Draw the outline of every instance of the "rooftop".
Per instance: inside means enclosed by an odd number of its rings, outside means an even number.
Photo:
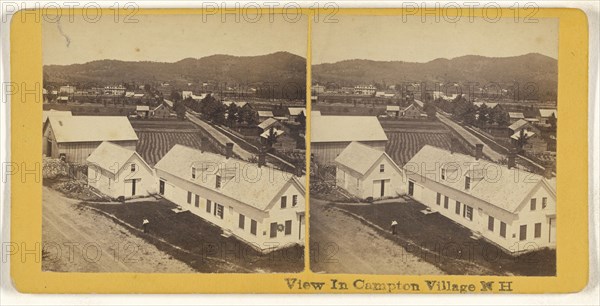
[[[61,117],[50,116],[47,124],[50,124],[54,133],[57,142],[85,142],[108,141],[137,141],[138,138],[127,117],[123,116],[59,116]]]
[[[137,155],[145,164],[145,161],[139,156],[137,152],[125,148],[113,143],[106,141],[104,141],[88,156],[87,161],[115,175],[130,159],[133,155]],[[150,170],[150,168],[146,163],[146,165]]]
[[[383,151],[377,150],[369,146],[356,142],[352,142],[341,152],[335,160],[335,162],[340,164],[348,168],[353,170],[362,175],[366,174],[369,169],[383,156],[387,154]]]
[[[336,142],[359,141],[387,141],[388,139],[377,117],[373,116],[313,116],[311,119],[311,142],[315,143],[324,142]]]

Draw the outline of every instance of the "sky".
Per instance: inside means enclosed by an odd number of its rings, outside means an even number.
[[[504,57],[521,55],[529,53],[539,53],[558,59],[558,19],[538,18],[536,23],[515,22],[513,18],[502,18],[497,22],[488,22],[481,18],[477,18],[470,22],[466,16],[455,23],[444,22],[444,19],[436,23],[434,18],[430,16],[425,23],[421,21],[421,17],[407,17],[405,23],[400,16],[336,16],[338,23],[314,23],[312,29],[312,64],[330,63],[351,59],[364,59],[384,61],[426,62],[439,58],[449,59],[466,55],[478,55],[492,57]]]
[[[234,16],[227,16],[227,22],[223,22],[219,16],[185,15],[136,15],[137,23],[114,22],[113,16],[103,16],[95,23],[85,21],[84,17],[76,15],[71,23],[67,15],[59,22],[53,22],[51,18],[44,18],[42,29],[43,65],[54,64],[66,65],[104,59],[114,59],[126,61],[146,61],[175,62],[188,57],[197,58],[217,54],[225,54],[239,56],[251,56],[268,54],[280,51],[286,51],[303,57],[307,57],[307,17],[297,22],[289,22],[280,17],[274,17],[272,22],[267,15],[262,16],[258,22],[247,22],[257,16],[248,15],[246,19],[240,17],[237,23]]]

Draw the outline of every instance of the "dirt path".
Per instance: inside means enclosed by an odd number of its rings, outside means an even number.
[[[47,271],[74,272],[156,272],[191,273],[195,271],[184,263],[174,259],[154,246],[131,234],[126,229],[109,219],[84,208],[78,207],[77,201],[65,197],[56,191],[47,187],[43,187],[43,206],[42,239],[45,251],[42,262],[42,270]]]
[[[311,270],[315,272],[332,273],[396,274],[405,275],[431,275],[444,274],[438,268],[405,251],[402,247],[387,239],[382,237],[374,230],[363,224],[359,221],[336,210],[327,208],[325,202],[311,198],[310,232],[311,258]]]

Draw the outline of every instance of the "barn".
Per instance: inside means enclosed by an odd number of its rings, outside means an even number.
[[[125,198],[130,198],[138,196],[145,196],[156,192],[156,185],[153,170],[142,158],[137,152],[120,146],[110,142],[105,141],[98,146],[87,159],[88,165],[88,185],[94,188],[104,194],[116,199],[121,196]]]
[[[556,179],[537,175],[515,167],[514,155],[509,156],[507,165],[498,164],[481,159],[481,152],[473,157],[426,145],[404,166],[408,181],[408,195],[445,217],[471,230],[474,237],[482,237],[502,248],[508,253],[520,253],[529,251],[528,247],[543,248],[554,248],[556,244]]]
[[[336,185],[346,190],[351,194],[360,198],[374,198],[395,197],[406,193],[405,188],[404,172],[388,155],[387,153],[357,142],[351,142],[340,154],[335,160],[336,170]]]
[[[300,177],[268,167],[232,158],[230,149],[225,156],[195,149],[180,145],[175,145],[155,166],[159,194],[201,218],[222,228],[225,235],[232,235],[261,251],[266,252],[279,248],[292,245],[304,245],[305,229],[305,177]]]
[[[131,150],[135,150],[138,138],[126,116],[62,116],[60,117],[50,116],[46,122],[43,129],[43,155],[54,158],[61,158],[70,163],[85,163],[88,156],[104,141],[110,141]]]
[[[321,164],[333,164],[335,159],[351,142],[356,141],[374,148],[383,152],[388,139],[378,119],[374,116],[324,116],[312,116],[311,121],[311,155],[314,156],[314,160]]]

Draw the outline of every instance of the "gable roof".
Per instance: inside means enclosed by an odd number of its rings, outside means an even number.
[[[247,103],[249,102],[239,101],[224,101],[222,102],[225,106],[229,107],[231,104],[235,104],[237,107],[241,108],[249,104]]]
[[[272,125],[278,122],[277,119],[273,118],[267,118],[257,126],[263,130],[264,130],[268,128]]]
[[[51,110],[45,111],[42,112],[43,119],[42,123],[45,123],[48,117],[51,116],[72,116],[72,112],[70,111],[60,111],[52,109]]]
[[[104,141],[88,156],[87,161],[113,174],[115,174],[126,165],[127,161],[134,155],[138,157],[148,169],[152,169],[137,152],[125,148],[116,144],[106,141]],[[118,168],[115,167],[116,164]]]
[[[405,108],[404,109],[403,111],[406,111],[412,108],[415,108],[415,110],[420,111],[420,109],[413,103],[412,103]]]
[[[477,159],[471,156],[455,153],[429,145],[425,145],[404,167],[409,178],[421,180],[432,180],[432,171],[437,172],[435,182],[444,185],[460,192],[468,194],[499,208],[511,212],[515,212],[531,191],[541,183],[547,184],[554,197],[556,190],[555,179],[548,180],[539,175],[527,172],[521,169],[510,169],[505,166],[481,159]],[[444,181],[440,177],[438,169],[444,168],[455,169],[456,172],[447,174],[448,178]],[[466,175],[471,175],[470,190],[465,190],[465,179]],[[483,174],[484,179],[476,179]]]
[[[513,119],[524,119],[525,117],[523,113],[521,112],[508,112],[509,117]]]
[[[550,117],[554,112],[555,117],[558,118],[556,109],[539,109],[540,116],[545,118]]]
[[[527,120],[523,119],[519,119],[508,127],[510,129],[513,131],[515,131],[526,125],[530,124],[529,123]]]
[[[150,109],[151,108],[147,105],[137,105],[136,107],[136,111],[149,111]]]
[[[300,113],[306,114],[306,109],[302,107],[290,107],[289,106],[288,111],[291,116],[296,116],[300,115]]]
[[[356,142],[352,142],[336,157],[335,162],[348,168],[353,170],[362,175],[365,175],[382,156],[386,156],[395,166],[395,164],[384,151],[377,150],[369,146]]]
[[[274,116],[272,111],[257,111],[259,117],[272,117]]]
[[[400,110],[400,106],[396,105],[389,105],[387,106],[386,107],[386,111],[398,111]]]
[[[155,165],[155,169],[166,172],[186,181],[219,193],[262,211],[266,211],[277,195],[291,183],[297,185],[301,192],[306,191],[303,183],[305,177],[298,178],[292,174],[264,166],[259,168],[257,165],[233,158],[227,159],[225,156],[204,151],[205,152],[177,144]],[[215,185],[216,175],[222,176],[221,188],[217,189]],[[191,167],[198,169],[196,179],[191,178]]]
[[[524,129],[524,134],[526,139],[528,139],[535,135],[535,133],[526,129]],[[511,134],[511,139],[517,140],[519,139],[521,130],[518,131],[516,131],[512,136]]]
[[[373,116],[313,116],[311,119],[311,142],[315,143],[322,142],[335,142],[358,141],[387,141],[388,139],[377,117]]]
[[[60,143],[67,142],[84,142],[107,141],[116,141],[139,140],[127,117],[123,116],[74,116],[58,117],[50,116],[47,124],[50,124],[54,133],[56,141]]]

